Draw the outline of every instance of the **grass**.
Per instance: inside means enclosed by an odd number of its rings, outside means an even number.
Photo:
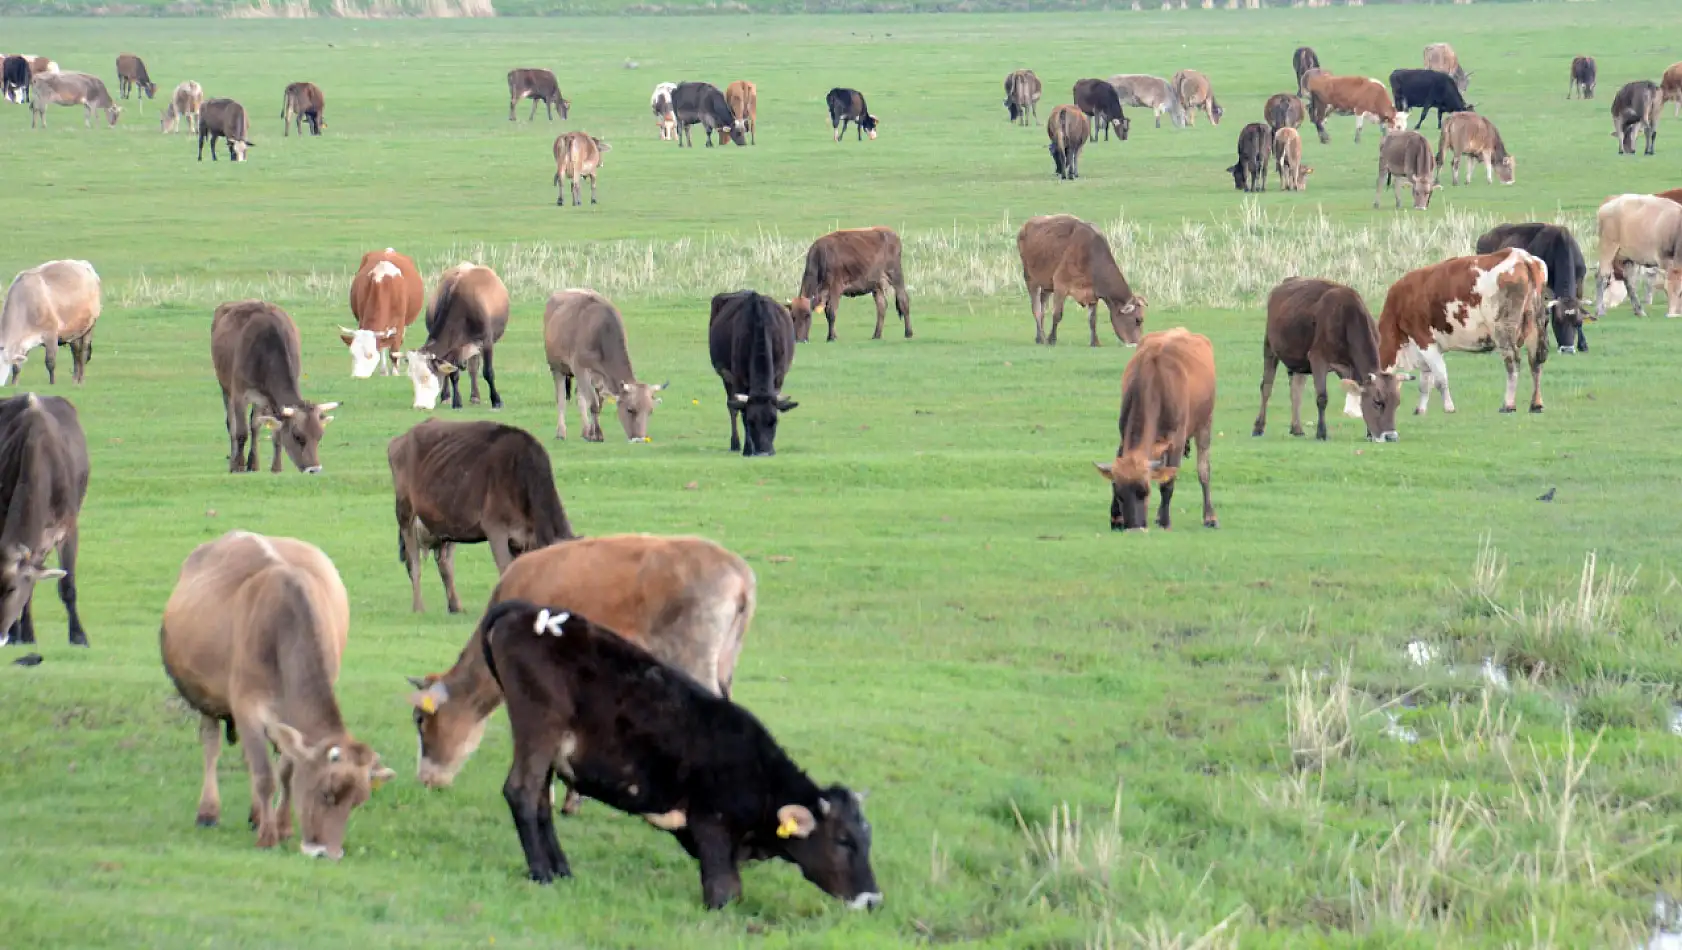
[[[108,302],[87,384],[73,390],[93,452],[80,584],[92,650],[69,651],[54,598],[38,603],[45,664],[0,667],[1,946],[883,947],[945,942],[1004,947],[1629,946],[1682,874],[1673,828],[1682,745],[1663,716],[1681,684],[1682,587],[1677,581],[1675,325],[1617,310],[1590,330],[1592,350],[1546,364],[1546,415],[1497,415],[1503,376],[1493,356],[1450,357],[1459,414],[1402,417],[1397,445],[1364,444],[1359,422],[1335,415],[1329,442],[1251,437],[1264,294],[1290,272],[1351,279],[1374,307],[1402,271],[1462,251],[1493,220],[1560,219],[1581,228],[1607,193],[1675,187],[1674,142],[1652,160],[1616,157],[1605,112],[1616,86],[1682,58],[1653,27],[1669,7],[1638,3],[1409,8],[931,17],[644,20],[271,21],[6,18],[4,42],[107,77],[117,51],[139,51],[164,89],[187,77],[248,105],[257,143],[250,164],[202,163],[131,103],[117,130],[85,130],[67,109],[32,134],[23,108],[0,107],[9,174],[0,193],[0,274],[68,255],[94,261]],[[446,667],[468,634],[472,617],[412,616],[394,544],[384,443],[419,419],[402,380],[353,381],[333,326],[347,321],[345,276],[363,250],[391,245],[436,268],[468,256],[503,269],[516,301],[499,359],[508,421],[544,436],[578,530],[703,533],[745,555],[760,577],[760,608],[737,675],[737,694],[817,778],[867,788],[884,910],[848,915],[782,865],[749,869],[742,905],[703,913],[693,865],[666,837],[595,804],[560,828],[579,878],[545,890],[526,883],[499,789],[510,749],[500,718],[453,790],[429,794],[412,782],[405,676]],[[353,629],[338,692],[350,726],[404,773],[351,819],[347,860],[332,866],[256,851],[245,828],[193,829],[199,762],[194,728],[156,662],[156,624],[181,560],[194,545],[234,527],[307,537],[334,558],[352,594]],[[1062,210],[1103,223],[1134,286],[1152,300],[1147,329],[1185,325],[1213,338],[1220,370],[1212,485],[1222,528],[1115,537],[1091,462],[1114,452],[1121,347],[1036,349],[1010,244],[1022,219]],[[1309,139],[1310,192],[1240,197],[1225,174],[1238,126],[1291,81],[1289,51],[1309,42],[1334,69],[1383,76],[1446,36],[1475,72],[1470,95],[1519,157],[1519,185],[1445,188],[1424,216],[1371,210],[1375,141],[1349,142],[1351,119],[1333,119],[1331,146]],[[904,235],[917,338],[869,341],[868,301],[843,304],[838,343],[802,346],[785,390],[800,402],[765,464],[728,455],[721,392],[703,353],[707,297],[742,285],[791,294],[806,242],[829,228],[890,224]],[[206,352],[211,307],[249,293],[280,302],[303,328],[307,394],[342,401],[318,478],[226,475],[221,411]],[[538,319],[547,292],[582,283],[610,291],[625,314],[638,371],[671,384],[647,445],[556,443]],[[1131,141],[1091,145],[1080,183],[1054,182],[1040,130],[1010,127],[997,100],[1004,72],[1036,67],[1052,105],[1079,76],[1205,68],[1230,116],[1220,129],[1156,130],[1136,117]],[[759,83],[760,146],[682,152],[655,138],[645,102],[654,82],[694,77]],[[597,208],[554,208],[549,145],[563,127],[611,140]],[[502,74],[514,64],[555,67],[574,110],[570,122],[507,123]],[[875,143],[829,142],[821,96],[832,85],[859,85],[885,123]],[[320,139],[275,136],[280,89],[299,78],[322,85],[329,126]],[[1599,56],[1600,99],[1564,102],[1562,75],[1576,52]],[[459,560],[462,598],[475,606],[495,579],[487,552],[468,549]],[[236,756],[223,756],[222,785],[232,814],[248,791]],[[1486,655],[1513,666],[1510,687],[1486,685],[1475,672]],[[1044,843],[1079,847],[1050,875]],[[1424,667],[1408,659],[1414,640],[1441,655]],[[1419,741],[1392,739],[1390,715]],[[37,356],[23,383],[44,386]]]

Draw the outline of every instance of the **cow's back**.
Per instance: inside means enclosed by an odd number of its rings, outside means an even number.
[[[270,382],[259,378],[263,366],[277,366],[289,372],[289,380],[295,383],[301,372],[301,341],[296,325],[285,311],[264,301],[254,299],[221,304],[214,313],[212,323],[212,350],[213,364],[219,383],[231,393],[254,384]]]
[[[1596,214],[1603,257],[1607,248],[1612,245],[1644,251],[1667,253],[1673,257],[1682,256],[1682,205],[1654,195],[1626,194],[1612,198],[1603,204]]]
[[[1056,273],[1072,249],[1073,234],[1086,223],[1073,215],[1055,214],[1031,218],[1018,230],[1017,243],[1026,279],[1033,286],[1051,287]]]
[[[551,367],[566,366],[573,370],[594,367],[608,359],[629,364],[628,349],[622,318],[609,299],[592,290],[570,289],[552,294],[546,305],[543,324],[545,353]]]
[[[351,295],[352,314],[360,320],[365,315],[358,301],[358,287],[363,288],[364,295],[377,284],[384,291],[386,286],[393,283],[388,276],[374,282],[374,271],[382,262],[397,270],[395,285],[401,289],[401,295],[395,300],[396,312],[401,317],[401,325],[407,326],[415,321],[424,303],[424,281],[411,258],[390,248],[365,253],[360,261],[357,274],[353,281]]]
[[[247,116],[243,106],[235,100],[224,98],[214,98],[202,103],[200,110],[200,129],[239,141],[246,141],[248,137]]]
[[[101,284],[97,273],[89,262],[80,260],[59,260],[47,262],[22,272],[13,280],[0,315],[0,345],[13,346],[23,336],[51,332],[61,341],[77,340],[89,333],[102,312]]]
[[[779,391],[792,363],[794,334],[792,319],[783,305],[764,295],[746,290],[714,296],[709,321],[709,351],[715,371],[726,378],[739,393],[749,393],[757,383],[765,382],[769,391]],[[773,379],[766,381],[752,379],[753,357],[757,344],[768,335],[770,344]]]
[[[1146,334],[1124,370],[1122,381],[1122,421],[1123,443],[1117,457],[1142,449],[1152,458],[1166,447],[1180,446],[1205,421],[1212,416],[1216,390],[1216,371],[1211,341],[1182,327]],[[1157,445],[1134,445],[1129,441],[1140,431],[1154,431]],[[1141,428],[1128,425],[1130,412],[1155,416],[1150,425]]]

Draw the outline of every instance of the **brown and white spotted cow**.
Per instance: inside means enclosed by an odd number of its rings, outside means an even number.
[[[1305,76],[1310,99],[1309,117],[1317,130],[1322,144],[1330,143],[1330,138],[1324,127],[1324,121],[1328,114],[1356,116],[1355,142],[1359,142],[1361,130],[1365,121],[1372,120],[1390,130],[1405,129],[1406,115],[1395,109],[1390,93],[1385,84],[1374,78],[1357,76],[1337,76],[1321,73]]]
[[[357,321],[357,329],[340,326],[340,338],[348,347],[353,360],[353,378],[370,378],[377,368],[384,375],[395,375],[402,356],[405,329],[415,321],[424,303],[424,283],[411,258],[390,248],[370,252],[363,255],[350,289],[350,308]]]

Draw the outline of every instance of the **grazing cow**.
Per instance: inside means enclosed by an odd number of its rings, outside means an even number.
[[[1219,526],[1210,496],[1210,459],[1212,416],[1216,392],[1216,374],[1211,342],[1204,336],[1179,328],[1146,334],[1123,372],[1119,425],[1121,440],[1113,464],[1094,463],[1101,476],[1112,485],[1111,528],[1117,531],[1147,531],[1146,516],[1151,481],[1157,482],[1161,499],[1156,521],[1163,530],[1171,529],[1170,504],[1179,467],[1195,439],[1198,452],[1197,469],[1204,500],[1203,525],[1211,529]]]
[[[1408,130],[1386,136],[1380,143],[1380,158],[1373,208],[1380,208],[1380,197],[1384,189],[1393,183],[1396,211],[1401,209],[1401,192],[1404,180],[1411,186],[1414,210],[1427,210],[1433,193],[1441,187],[1435,180],[1436,164],[1428,141],[1416,131]]]
[[[1395,111],[1404,114],[1414,107],[1421,107],[1421,114],[1415,128],[1420,128],[1431,109],[1437,109],[1440,129],[1445,113],[1457,113],[1473,111],[1473,107],[1466,103],[1451,77],[1444,73],[1429,69],[1397,69],[1390,74],[1390,85]]]
[[[1457,91],[1463,93],[1468,87],[1470,74],[1462,69],[1456,53],[1449,43],[1433,43],[1424,47],[1422,57],[1425,68],[1448,75],[1455,84]]]
[[[1064,104],[1054,108],[1048,120],[1047,129],[1050,153],[1054,160],[1055,172],[1060,179],[1073,180],[1079,177],[1078,168],[1079,155],[1089,138],[1090,125],[1085,115],[1076,106]]]
[[[18,103],[27,101],[32,77],[28,58],[17,55],[9,55],[0,60],[0,92],[5,100]]]
[[[1121,105],[1149,109],[1153,112],[1156,127],[1160,129],[1162,113],[1167,112],[1176,126],[1185,125],[1185,114],[1172,85],[1168,80],[1155,76],[1143,74],[1119,74],[1109,78],[1108,82],[1116,92]]]
[[[651,97],[651,108],[656,119],[657,127],[661,140],[670,140],[676,133],[676,120],[672,105],[672,92],[676,89],[677,83],[665,82],[657,85]]]
[[[181,118],[186,119],[189,132],[196,132],[203,99],[203,91],[199,83],[189,80],[179,84],[173,94],[160,120],[161,130],[165,133],[177,132]]]
[[[724,93],[733,118],[733,126],[747,133],[751,144],[756,144],[755,130],[757,107],[757,87],[753,82],[740,80],[731,82]]]
[[[229,472],[257,472],[257,430],[260,425],[272,429],[274,450],[270,473],[280,473],[282,449],[300,471],[310,474],[320,473],[319,444],[338,402],[316,404],[303,399],[298,385],[301,373],[301,342],[294,320],[279,307],[257,299],[224,303],[215,309],[211,331],[211,345],[214,370],[222,392],[230,444]],[[249,455],[244,451],[249,437]]]
[[[1605,291],[1614,278],[1621,280],[1635,316],[1645,315],[1630,276],[1631,264],[1666,271],[1666,290],[1669,301],[1667,316],[1682,317],[1682,204],[1654,195],[1626,194],[1608,199],[1598,210],[1599,257],[1597,283],[1596,316],[1605,316]]]
[[[0,385],[15,382],[32,348],[43,347],[43,359],[50,384],[56,384],[56,363],[58,347],[69,345],[73,360],[73,381],[81,383],[92,352],[92,335],[102,307],[100,278],[90,263],[83,260],[53,260],[19,273],[10,284],[0,316]]]
[[[1279,174],[1282,190],[1293,191],[1301,191],[1306,189],[1307,176],[1313,172],[1313,168],[1303,165],[1302,158],[1300,133],[1295,129],[1287,126],[1279,129],[1273,135],[1273,150],[1276,170]]]
[[[68,616],[68,638],[71,646],[89,645],[78,613],[75,568],[79,542],[79,513],[85,501],[90,471],[86,440],[74,406],[63,398],[26,393],[0,402],[0,643],[33,644],[35,640],[31,599],[37,582],[57,578],[60,597]],[[56,548],[59,568],[45,568],[45,558]]]
[[[446,595],[448,613],[462,611],[455,584],[453,556],[456,543],[488,543],[500,575],[518,555],[575,537],[555,485],[550,459],[539,441],[522,429],[487,421],[456,422],[433,418],[424,421],[389,441],[387,453],[395,498],[400,560],[406,567],[413,591],[412,611],[424,612],[420,586],[421,565],[428,551],[434,556]]]
[[[874,909],[883,901],[870,862],[871,829],[862,812],[863,797],[838,784],[821,788],[797,767],[754,716],[611,631],[561,607],[540,608],[526,601],[507,601],[489,610],[479,625],[486,665],[505,693],[514,745],[513,763],[503,789],[533,880],[545,884],[572,873],[555,833],[551,784],[557,774],[579,791],[672,833],[700,864],[702,899],[709,909],[719,909],[741,896],[740,862],[776,857],[794,863],[813,884],[856,909]]]
[[[713,132],[717,131],[722,145],[727,133],[730,141],[739,146],[747,144],[742,125],[733,114],[725,97],[714,85],[702,82],[685,82],[679,84],[672,93],[672,102],[677,124],[676,135],[678,145],[692,147],[692,126],[699,124],[704,128],[706,148],[713,147]]]
[[[1306,97],[1308,93],[1305,83],[1305,74],[1311,70],[1320,69],[1320,61],[1316,53],[1311,47],[1304,46],[1296,49],[1293,54],[1292,61],[1293,69],[1298,81],[1298,97]]]
[[[313,136],[319,136],[326,125],[324,118],[324,97],[321,91],[315,84],[308,82],[293,82],[284,89],[283,106],[280,115],[283,120],[283,134],[289,136],[291,131],[301,131],[301,124],[307,120]]]
[[[371,748],[347,732],[333,690],[348,635],[349,608],[346,590],[334,565],[319,548],[299,540],[234,531],[196,547],[185,560],[163,616],[160,639],[163,666],[183,700],[200,714],[199,734],[204,753],[203,782],[195,823],[204,828],[217,825],[222,814],[216,769],[224,730],[228,743],[242,742],[253,788],[250,819],[260,849],[273,847],[292,834],[292,805],[297,805],[301,852],[308,856],[341,859],[348,815],[394,774]],[[272,805],[276,782],[267,744],[273,743],[280,755],[278,807]]]
[[[781,393],[794,353],[794,325],[786,309],[770,297],[747,290],[713,296],[708,329],[710,358],[724,386],[731,427],[730,451],[740,451],[743,456],[766,457],[775,455],[774,443],[780,415],[799,406]],[[738,436],[738,414],[745,437]]]
[[[869,112],[863,95],[855,89],[837,87],[831,89],[825,98],[834,131],[834,140],[838,143],[849,120],[855,125],[856,140],[861,140],[866,133],[872,141],[876,138],[880,119]]]
[[[808,342],[814,309],[822,309],[828,323],[827,342],[836,341],[835,325],[840,298],[873,295],[878,319],[872,339],[881,339],[885,322],[887,295],[892,291],[896,312],[902,320],[906,339],[913,337],[909,298],[903,275],[901,240],[892,229],[884,227],[839,230],[819,238],[809,248],[798,294],[788,305],[796,342]]]
[[[1226,169],[1234,178],[1235,188],[1247,192],[1264,192],[1268,157],[1272,150],[1272,132],[1265,123],[1248,123],[1241,132],[1237,144],[1238,162]]]
[[[114,104],[103,81],[97,77],[89,74],[70,72],[50,72],[36,75],[32,81],[28,98],[31,110],[31,128],[35,128],[38,121],[41,128],[46,129],[46,114],[50,105],[84,107],[84,126],[90,128],[95,108],[105,111],[109,127],[115,127],[123,108]]]
[[[1089,78],[1078,80],[1073,87],[1074,104],[1091,122],[1089,134],[1092,141],[1096,141],[1101,128],[1107,141],[1112,129],[1119,140],[1126,140],[1130,126],[1129,120],[1124,116],[1117,91],[1105,80]]]
[[[1662,76],[1660,85],[1661,93],[1661,108],[1663,102],[1676,101],[1674,114],[1682,117],[1682,62],[1678,62],[1667,68]]]
[[[602,163],[602,156],[612,148],[607,142],[586,133],[577,131],[564,133],[556,139],[553,149],[556,166],[554,182],[558,189],[557,206],[565,206],[566,184],[570,179],[573,205],[578,206],[581,202],[579,180],[586,177],[590,182],[591,205],[597,204],[597,173]]]
[[[1284,363],[1289,378],[1291,407],[1291,436],[1305,436],[1300,413],[1303,384],[1310,375],[1314,380],[1318,418],[1315,439],[1326,441],[1327,375],[1334,372],[1341,378],[1348,397],[1345,411],[1356,408],[1355,417],[1364,419],[1368,441],[1398,442],[1394,416],[1400,400],[1400,377],[1380,364],[1376,326],[1360,294],[1350,287],[1323,279],[1295,277],[1285,280],[1273,290],[1268,299],[1260,409],[1251,435],[1264,435],[1267,409],[1279,363]]]
[[[1584,307],[1581,298],[1587,271],[1585,259],[1575,238],[1567,228],[1541,223],[1499,225],[1478,238],[1475,249],[1478,254],[1492,253],[1503,248],[1518,247],[1538,258],[1546,266],[1548,289],[1552,299],[1547,302],[1555,339],[1561,353],[1571,354],[1589,349],[1583,329]]]
[[[1264,108],[1264,119],[1275,132],[1286,127],[1297,129],[1302,125],[1307,111],[1299,98],[1289,93],[1279,93],[1270,97],[1266,102]]]
[[[521,100],[529,97],[532,101],[528,121],[534,120],[536,107],[539,102],[544,103],[548,117],[552,121],[557,110],[563,120],[567,120],[570,101],[562,97],[555,75],[549,70],[537,68],[515,68],[507,74],[510,99],[509,121],[516,121],[515,106]]]
[[[616,401],[618,418],[629,443],[649,442],[648,425],[653,412],[669,382],[657,385],[638,382],[631,362],[622,316],[609,300],[591,290],[568,290],[552,294],[546,305],[543,327],[546,358],[555,384],[557,408],[556,439],[566,439],[565,412],[576,378],[584,441],[604,442],[599,416],[604,399]]]
[[[1007,108],[1010,120],[1023,125],[1030,125],[1030,115],[1037,120],[1037,103],[1042,93],[1042,83],[1032,70],[1018,69],[1007,75],[1004,86],[1005,90],[1004,104]]]
[[[150,79],[143,61],[135,54],[123,53],[116,58],[116,69],[119,80],[119,96],[124,99],[129,99],[131,91],[136,91],[147,99],[155,98],[157,86]]]
[[[1019,229],[1017,244],[1036,328],[1035,344],[1054,345],[1067,297],[1089,310],[1090,346],[1100,346],[1096,328],[1098,303],[1102,300],[1108,311],[1113,330],[1121,342],[1129,347],[1139,344],[1147,305],[1146,297],[1134,294],[1116,262],[1107,240],[1095,227],[1071,215],[1048,215],[1031,218]],[[1044,333],[1045,306],[1053,301],[1051,334]]]
[[[431,411],[445,392],[450,395],[452,408],[460,410],[459,376],[464,367],[470,378],[470,404],[481,403],[477,375],[481,366],[494,409],[501,409],[502,403],[494,381],[493,348],[506,329],[510,307],[508,291],[496,273],[488,267],[463,262],[441,273],[426,319],[427,339],[421,349],[409,353],[409,374],[414,387],[414,408]]]
[[[363,254],[349,293],[350,311],[357,322],[356,330],[340,326],[340,338],[348,347],[353,360],[352,374],[354,378],[370,378],[377,367],[383,375],[393,375],[404,351],[403,340],[406,328],[415,321],[424,302],[424,283],[411,258],[388,248]]]
[[[224,98],[213,98],[203,103],[200,109],[198,124],[198,160],[202,162],[205,145],[208,139],[213,162],[217,160],[216,149],[216,139],[223,138],[231,161],[240,162],[245,160],[247,150],[255,145],[249,140],[249,126],[246,113],[242,105],[236,101]]]
[[[1200,109],[1204,111],[1212,124],[1218,126],[1225,111],[1218,103],[1212,93],[1211,85],[1206,75],[1196,70],[1183,69],[1175,73],[1171,81],[1177,99],[1188,124],[1195,126],[1195,111]]]
[[[735,668],[756,606],[756,577],[745,561],[722,547],[702,538],[621,535],[571,540],[522,554],[502,573],[490,597],[490,606],[512,598],[553,603],[603,618],[619,634],[691,677],[709,692],[729,698]],[[499,689],[486,667],[477,629],[448,672],[408,678],[415,691],[408,696],[419,739],[418,780],[429,788],[447,787],[478,746],[487,720],[503,700]],[[566,812],[577,811],[578,794],[569,792]]]
[[[1635,136],[1638,128],[1645,137],[1645,155],[1654,155],[1656,128],[1662,109],[1662,102],[1659,87],[1651,81],[1633,81],[1622,87],[1615,97],[1611,109],[1614,125],[1613,136],[1619,141],[1619,154],[1636,154]]]
[[[1527,347],[1534,388],[1529,410],[1535,414],[1544,411],[1539,379],[1549,349],[1541,315],[1543,291],[1547,282],[1545,264],[1522,249],[1510,248],[1487,254],[1454,258],[1407,273],[1389,289],[1379,320],[1379,363],[1393,372],[1405,355],[1422,367],[1416,416],[1425,414],[1432,387],[1441,390],[1444,412],[1455,412],[1442,353],[1451,350],[1473,352],[1500,351],[1507,369],[1507,383],[1501,413],[1514,413],[1520,355]]]
[[[1352,115],[1356,118],[1355,142],[1359,142],[1363,123],[1369,119],[1389,130],[1405,129],[1406,116],[1396,110],[1384,85],[1374,78],[1355,76],[1334,76],[1323,73],[1306,77],[1310,97],[1309,118],[1317,129],[1322,145],[1331,142],[1323,122],[1329,114]]]
[[[1470,183],[1475,165],[1480,159],[1486,167],[1486,181],[1492,183],[1497,177],[1504,185],[1514,184],[1516,163],[1514,157],[1507,153],[1500,133],[1488,118],[1470,112],[1451,114],[1442,129],[1435,158],[1438,173],[1443,165],[1445,150],[1450,154],[1452,162],[1451,183],[1458,185],[1462,156],[1466,158],[1466,180]]]
[[[1567,99],[1570,99],[1573,93],[1580,93],[1583,99],[1593,99],[1597,78],[1596,62],[1592,57],[1576,56],[1571,63]]]

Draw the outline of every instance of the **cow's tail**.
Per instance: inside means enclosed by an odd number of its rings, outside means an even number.
[[[448,313],[453,303],[456,284],[460,281],[451,279],[440,281],[433,303],[432,311],[427,315],[427,325],[430,336],[435,327],[435,322]]]
[[[563,378],[564,398],[568,401],[572,400],[573,392],[573,377],[568,375]]]
[[[528,445],[528,457],[513,467],[517,493],[526,500],[536,546],[542,547],[575,537],[557,490],[550,462],[546,452],[533,440]],[[530,439],[522,434],[521,438]]]

